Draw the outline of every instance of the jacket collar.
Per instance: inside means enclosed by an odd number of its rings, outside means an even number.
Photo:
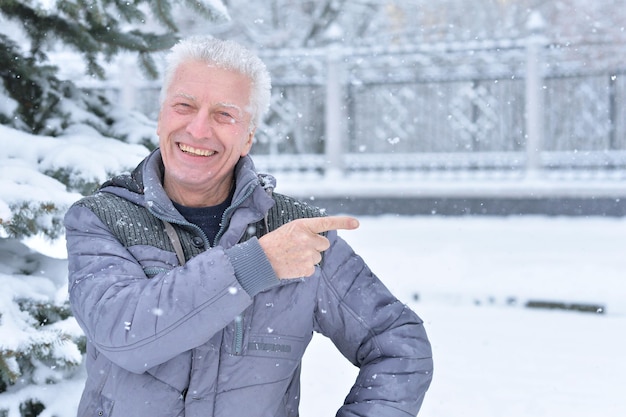
[[[176,221],[185,221],[174,207],[163,187],[163,181],[164,167],[160,150],[157,148],[148,155],[131,173],[114,177],[103,184],[100,190],[115,194],[148,208],[156,215],[166,220]],[[248,155],[240,159],[235,168],[236,187],[232,202],[242,207],[249,207],[262,216],[274,203],[270,195],[275,186],[275,179],[270,175],[261,175],[257,174],[253,161]]]

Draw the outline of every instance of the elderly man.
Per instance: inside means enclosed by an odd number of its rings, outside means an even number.
[[[69,292],[73,313],[87,336],[87,380],[78,411],[78,416],[153,417],[199,416],[258,417],[298,416],[301,359],[314,331],[326,335],[360,372],[337,416],[406,416],[418,413],[432,376],[431,349],[420,318],[396,299],[335,230],[358,228],[358,221],[350,217],[326,217],[316,208],[274,192],[275,179],[257,173],[248,154],[261,116],[269,107],[270,79],[262,60],[237,43],[195,36],[172,47],[162,90],[158,124],[159,148],[146,157],[130,175],[120,175],[106,182],[95,195],[84,198],[71,207],[65,218],[69,264]]]

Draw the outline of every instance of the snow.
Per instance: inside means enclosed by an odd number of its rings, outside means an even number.
[[[419,416],[432,417],[475,415],[483,417],[626,416],[626,400],[622,392],[626,384],[626,279],[626,259],[621,243],[626,235],[626,218],[381,216],[360,218],[360,229],[341,233],[400,299],[422,316],[433,347],[436,373]],[[67,298],[67,264],[63,238],[51,241],[35,235],[20,242],[8,238],[6,229],[16,208],[25,203],[57,205],[57,212],[36,219],[46,229],[80,196],[49,175],[53,172],[66,172],[70,177],[100,182],[137,164],[148,152],[142,144],[156,129],[155,123],[136,113],[120,117],[126,111],[120,105],[111,131],[128,133],[130,145],[104,137],[85,124],[74,125],[59,137],[35,136],[0,125],[0,327],[0,350],[5,352],[46,341],[55,342],[51,356],[72,364],[82,359],[75,345],[57,335],[77,336],[82,332],[72,317],[35,331],[32,317],[20,310],[14,300],[20,298],[61,305]],[[314,195],[321,189],[330,190],[330,196],[361,195],[436,195],[467,196],[477,192],[487,196],[573,196],[596,197],[624,196],[625,181],[598,181],[592,178],[561,182],[548,179],[492,178],[463,178],[463,184],[452,173],[450,178],[371,179],[356,185],[353,178],[316,179],[307,181],[278,179],[278,192]],[[316,335],[304,358],[301,417],[333,416],[353,383],[357,370],[342,357],[327,339]],[[37,364],[35,378],[39,385],[18,384],[0,395],[0,415],[20,416],[19,404],[33,397],[48,405],[40,416],[74,417],[85,375],[81,367],[76,374],[66,374],[55,365]],[[529,301],[549,301],[598,307],[597,313],[524,307]],[[12,33],[24,48],[29,47],[21,24],[0,17],[1,33]],[[84,68],[61,53],[57,54],[68,79],[74,79]],[[0,112],[10,115],[17,105],[0,87]],[[228,18],[228,12],[221,0],[204,0],[205,4]],[[66,107],[74,121],[91,120],[79,107]],[[19,372],[19,362],[10,356],[4,364],[9,372]],[[47,12],[56,6],[53,0],[38,0],[34,3]],[[423,47],[432,51],[443,48],[443,43],[429,43]],[[487,48],[489,41],[476,40],[476,48]],[[337,36],[336,25],[326,35]]]
[[[0,125],[0,159],[25,163],[25,167],[35,168],[36,171],[51,172],[61,169],[69,169],[84,177],[100,181],[107,179],[111,172],[122,170],[134,165],[146,155],[146,147],[139,145],[130,145],[121,141],[112,140],[99,134],[91,127],[84,125],[75,125],[71,127],[60,137],[39,136],[17,131],[6,126]],[[64,185],[59,183],[57,187],[61,189],[66,189]],[[46,183],[44,188],[51,185]]]
[[[55,215],[59,216],[72,203],[80,197],[80,193],[67,191],[66,186],[49,175],[58,172],[65,172],[74,181],[87,180],[97,184],[102,183],[114,173],[122,172],[135,165],[147,154],[147,149],[142,145],[126,143],[101,136],[90,127],[82,125],[73,126],[61,137],[36,136],[0,125],[0,214],[0,237],[4,236],[2,226],[11,222],[11,207],[17,207],[26,203],[33,205],[45,205],[53,202],[57,209]],[[51,218],[40,217],[37,222],[52,222]]]
[[[435,365],[434,379],[419,416],[428,417],[474,415],[480,416],[539,417],[600,415],[609,417],[626,415],[626,401],[621,392],[626,383],[626,332],[626,283],[623,278],[626,262],[620,242],[626,234],[626,219],[591,217],[472,217],[396,216],[360,217],[361,228],[341,233],[395,294],[422,317],[433,346]],[[325,338],[316,335],[304,358],[301,415],[305,417],[334,415],[351,386],[357,371]],[[66,408],[57,408],[58,416],[72,416],[80,394],[82,374],[58,384],[45,386],[51,400],[63,397]],[[55,298],[58,290],[42,283],[26,287],[9,275],[8,266],[24,268],[24,255],[2,258],[3,269],[0,273],[4,288],[11,281],[15,291],[30,291],[34,298],[39,292]],[[63,240],[54,242],[31,238],[29,245],[52,256],[45,259],[45,270],[56,271],[66,265]],[[532,309],[523,307],[528,300],[543,300],[600,305],[604,308],[601,314],[561,310]],[[26,397],[33,387],[0,396],[0,408]],[[64,292],[63,283],[56,282],[57,288]],[[4,254],[7,240],[0,240]],[[13,253],[26,250],[21,247],[12,249]]]
[[[434,379],[419,416],[530,416],[537,417],[602,415],[615,417],[626,415],[626,400],[621,392],[626,383],[626,333],[626,283],[623,278],[626,262],[621,241],[626,232],[626,219],[537,217],[486,218],[482,217],[405,217],[384,216],[362,218],[360,230],[342,233],[396,295],[422,316],[433,347],[435,366]],[[327,340],[317,335],[305,358],[303,373],[302,417],[332,415],[341,404],[356,374],[356,369],[339,356]],[[605,305],[604,314],[524,308],[527,300],[547,300]]]

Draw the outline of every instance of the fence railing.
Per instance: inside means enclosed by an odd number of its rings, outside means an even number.
[[[527,175],[542,175],[547,171],[595,170],[611,175],[626,168],[626,67],[622,45],[596,45],[563,47],[548,44],[538,35],[519,41],[417,48],[413,50],[340,50],[310,51],[300,54],[263,56],[274,71],[274,107],[254,149],[262,167],[271,170],[317,170],[322,172],[405,171],[447,171],[454,170],[513,171]]]
[[[336,175],[370,172],[415,172],[428,173],[464,171],[523,176],[582,172],[621,178],[626,168],[626,44],[620,42],[553,44],[537,33],[525,39],[424,45],[408,48],[388,46],[364,49],[329,48],[309,50],[266,51],[261,54],[273,76],[272,109],[257,132],[253,151],[258,167],[270,172],[286,171]],[[122,86],[127,103],[155,118],[158,104],[158,85]]]

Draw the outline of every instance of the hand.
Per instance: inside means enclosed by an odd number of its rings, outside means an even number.
[[[279,279],[295,278],[309,276],[314,273],[315,265],[319,264],[322,258],[321,253],[329,248],[330,244],[327,238],[318,234],[326,231],[343,229],[348,230],[356,229],[359,225],[358,219],[346,216],[331,216],[327,217],[307,218],[294,220],[261,237],[259,242]]]

